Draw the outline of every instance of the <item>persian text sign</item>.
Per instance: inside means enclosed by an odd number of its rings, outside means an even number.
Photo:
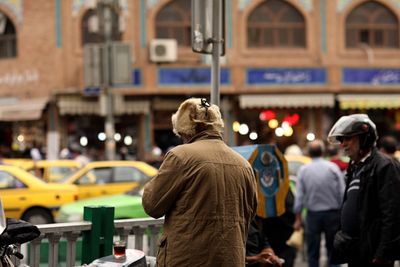
[[[342,71],[342,80],[344,84],[357,85],[370,85],[374,86],[381,85],[400,85],[400,69],[381,69],[359,68],[344,68]]]
[[[175,86],[198,85],[209,85],[211,82],[211,72],[210,68],[158,68],[158,77],[159,85],[166,86]],[[221,76],[220,81],[222,85],[230,84],[230,73],[228,69],[221,69]]]
[[[287,84],[296,85],[304,85],[302,84],[312,85],[325,84],[327,79],[326,70],[319,68],[251,68],[247,70],[247,84],[252,85],[289,85]]]

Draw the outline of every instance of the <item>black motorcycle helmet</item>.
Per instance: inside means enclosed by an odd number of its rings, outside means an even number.
[[[371,120],[366,114],[353,114],[346,116],[342,116],[334,125],[330,131],[327,139],[329,143],[334,144],[339,144],[343,141],[343,137],[347,137],[351,136],[360,135],[360,149],[370,148],[376,145],[378,137],[375,124]]]

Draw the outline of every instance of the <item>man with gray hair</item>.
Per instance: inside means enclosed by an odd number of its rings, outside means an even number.
[[[250,223],[256,213],[257,199],[257,192],[256,181],[252,167],[242,156],[235,152],[223,142],[221,133],[224,125],[218,106],[209,104],[206,99],[192,98],[183,102],[176,113],[172,117],[173,132],[183,140],[184,144],[171,149],[166,155],[157,175],[145,185],[142,202],[145,210],[149,215],[155,218],[165,216],[164,229],[159,245],[157,257],[157,266],[169,266],[173,267],[186,266],[234,266],[241,267],[245,266],[245,246]]]
[[[298,170],[296,185],[296,192],[294,208],[296,215],[296,220],[294,226],[296,230],[300,229],[302,222],[301,213],[304,207],[307,209],[305,228],[305,234],[307,249],[309,267],[319,267],[320,250],[321,234],[324,233],[329,266],[337,266],[330,263],[331,254],[333,246],[334,237],[340,225],[340,209],[344,193],[345,185],[343,175],[338,166],[335,164],[322,158],[325,148],[324,143],[320,140],[315,140],[308,143],[307,149],[309,156],[313,159],[311,163],[304,165]]]

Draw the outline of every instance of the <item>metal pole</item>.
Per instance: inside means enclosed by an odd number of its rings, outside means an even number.
[[[211,81],[212,85],[211,92],[211,103],[219,106],[220,98],[220,93],[219,89],[220,85],[220,59],[222,39],[222,27],[221,18],[223,17],[221,13],[222,7],[222,0],[214,0],[213,3],[213,31],[214,35],[212,39],[213,44],[212,59],[212,70]]]
[[[111,71],[111,53],[110,49],[111,45],[112,21],[111,8],[112,2],[109,1],[99,2],[99,9],[100,21],[104,35],[105,41],[105,53],[103,65],[104,67],[104,89],[106,101],[105,135],[106,133],[105,147],[106,160],[115,160],[116,143],[114,139],[115,132],[114,117],[113,113],[114,109],[113,104],[113,94],[112,92],[110,75]]]

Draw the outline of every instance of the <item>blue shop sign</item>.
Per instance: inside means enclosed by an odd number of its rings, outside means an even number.
[[[164,86],[176,86],[199,85],[210,85],[211,81],[211,68],[158,68],[158,81],[159,85]],[[221,69],[221,73],[220,82],[225,85],[230,83],[230,73],[228,69]]]
[[[142,83],[142,77],[141,70],[139,69],[134,69],[132,72],[132,82],[134,86],[140,86]]]
[[[344,68],[342,71],[342,81],[344,84],[357,85],[400,85],[400,69],[382,69],[360,68]]]
[[[325,84],[327,80],[326,70],[321,68],[251,68],[247,70],[247,84],[252,85],[306,85],[316,85]]]

